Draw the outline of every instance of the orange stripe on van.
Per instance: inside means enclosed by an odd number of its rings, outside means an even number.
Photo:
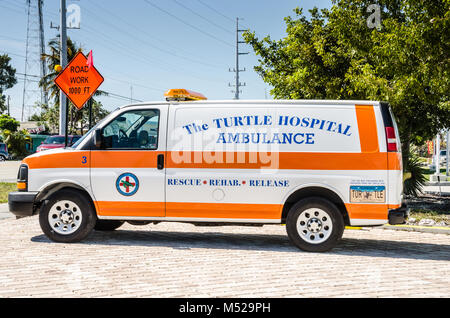
[[[388,211],[393,205],[381,204],[355,204],[351,203],[349,204],[345,204],[348,214],[350,219],[373,219],[388,220]]]
[[[213,218],[236,219],[260,219],[281,220],[283,205],[279,204],[251,204],[229,203],[201,203],[179,202],[148,202],[116,201],[96,201],[97,215],[102,216],[146,217],[168,217],[191,218]],[[399,207],[399,205],[375,204],[352,204],[345,204],[350,219],[371,219],[388,220],[388,210]]]
[[[377,132],[377,128],[375,116],[374,109],[372,105],[355,105],[358,128],[360,140],[361,152],[366,153],[370,153],[379,152],[378,137]]]
[[[148,216],[159,217],[165,217],[165,202],[138,202],[128,201],[124,202],[120,201],[96,201],[95,203],[97,210],[97,214],[100,216],[129,216],[144,217]]]
[[[178,202],[159,202],[105,201],[96,201],[97,215],[102,216],[153,217],[164,217],[197,218],[217,218],[240,219],[281,219],[282,205],[278,204],[247,204],[225,203],[200,203]]]
[[[226,203],[206,203],[166,202],[166,217],[180,217],[203,218],[221,218],[244,219],[281,219],[281,216],[283,205],[277,204],[248,204]]]
[[[402,170],[402,153],[400,152],[390,152],[388,153],[389,159],[389,169],[387,170]]]
[[[157,168],[157,155],[165,152],[131,150],[127,151],[101,150],[98,151],[70,151],[59,153],[44,154],[39,156],[25,158],[23,162],[27,164],[30,169],[59,168],[89,168],[90,166],[94,168]]]
[[[69,151],[58,153],[43,154],[39,156],[33,156],[25,158],[22,162],[28,165],[29,169],[59,168],[89,168],[90,151]]]
[[[320,153],[286,152],[261,153],[253,152],[175,152],[167,152],[166,159],[166,168],[198,168],[221,169],[291,169],[314,170],[401,170],[398,153]],[[24,163],[28,164],[29,169],[58,168],[104,168],[157,168],[157,155],[165,152],[147,151],[71,151],[62,153],[25,158]]]
[[[94,168],[157,168],[157,158],[158,154],[164,154],[165,152],[152,151],[146,150],[94,150],[92,152],[91,167]]]
[[[316,153],[294,152],[259,153],[255,152],[168,152],[166,163],[166,168],[194,168],[229,169],[293,169],[318,170],[399,170],[398,160],[395,153]]]

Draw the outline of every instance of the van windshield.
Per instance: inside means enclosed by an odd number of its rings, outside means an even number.
[[[86,137],[90,135],[90,133],[94,130],[104,121],[106,117],[102,119],[89,130],[74,143],[71,147],[71,148],[75,148],[84,141]]]

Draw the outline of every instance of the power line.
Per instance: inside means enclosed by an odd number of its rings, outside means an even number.
[[[133,38],[137,40],[135,43],[141,43],[166,54],[170,55],[187,60],[193,63],[201,64],[210,67],[217,68],[217,66],[201,61],[196,60],[191,58],[179,55],[173,52],[166,49],[161,48],[157,46],[152,43],[146,41],[140,37],[135,34],[136,32],[132,33],[128,32],[114,24],[109,23],[102,19],[99,19],[98,16],[93,13],[90,10],[86,9],[82,9],[89,13],[102,23],[106,25],[108,25],[125,34],[130,38]],[[157,62],[161,64],[162,61]]]
[[[158,10],[168,15],[186,25],[207,36],[218,41],[225,45],[233,47],[230,43],[226,42],[219,38],[207,32],[206,32],[192,24],[188,22],[187,22],[171,13],[163,9],[147,0],[143,0],[147,3]]]
[[[18,56],[24,58],[26,57],[23,55],[18,54],[5,51],[1,51],[2,54],[13,55]]]
[[[234,22],[234,19],[231,18],[225,15],[219,11],[205,3],[200,0],[196,0],[200,3],[211,10],[220,15],[226,19],[232,22]]]
[[[175,46],[168,42],[160,39],[154,36],[152,36],[147,32],[145,32],[139,27],[130,23],[129,21],[120,16],[113,13],[106,8],[96,3],[92,2],[92,3],[104,12],[115,18],[116,20],[120,20],[127,25],[136,33],[138,32],[153,40],[156,40],[162,43],[164,46],[171,47],[178,52],[184,50],[179,46]],[[152,43],[148,45],[168,54],[181,58],[188,60],[192,62],[202,64],[207,66],[216,67],[220,67],[220,65],[215,65],[183,56],[173,52],[161,48]],[[183,51],[191,55],[194,55],[192,52]]]
[[[99,33],[102,37],[97,37],[91,38],[96,42],[100,41],[104,41],[105,47],[110,48],[112,54],[119,54],[121,58],[124,58],[124,55],[128,56],[138,61],[151,65],[155,65],[159,68],[166,71],[168,70],[173,72],[177,74],[180,73],[188,74],[192,77],[205,81],[204,77],[197,76],[193,73],[181,67],[172,65],[167,63],[163,61],[153,61],[148,59],[146,54],[136,54],[136,50],[130,50],[128,46],[114,38],[104,33],[100,32],[96,29],[85,27],[85,29],[92,30],[92,33],[87,33],[86,37],[91,37],[93,33]],[[118,50],[121,50],[126,53],[119,53]],[[84,32],[83,27],[79,31]],[[207,80],[212,82],[212,79]],[[110,44],[114,42],[114,45]],[[166,67],[162,67],[163,64]],[[109,39],[109,41],[106,40]]]
[[[103,91],[106,95],[105,96],[113,97],[114,99],[114,97],[120,99],[129,101],[130,99],[133,103],[133,101],[139,102],[143,102],[144,101],[133,98],[128,97],[113,93],[109,92]]]
[[[212,11],[228,20],[234,23],[235,21],[234,19],[228,16],[227,16],[218,10],[207,4],[200,0],[196,0],[200,3]],[[246,29],[250,29],[249,28],[245,26],[245,25],[241,23],[241,26],[245,27]]]
[[[175,3],[192,13],[197,16],[203,19],[209,23],[226,32],[233,35],[233,32],[232,32],[218,24],[203,16],[183,4],[178,2],[177,0],[173,0]]]
[[[0,38],[3,38],[11,40],[23,42],[25,40],[17,38],[13,37],[6,36],[4,35],[0,35]]]
[[[16,13],[23,14],[23,12],[21,12],[15,9],[2,5],[0,5],[1,8],[7,9],[11,11]],[[9,4],[8,2],[7,4]]]

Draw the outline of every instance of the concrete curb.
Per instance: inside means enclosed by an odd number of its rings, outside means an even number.
[[[427,182],[426,181],[425,186],[450,186],[450,181],[443,181],[439,182]]]
[[[384,225],[380,227],[383,229],[395,230],[406,231],[420,232],[427,233],[441,234],[445,234],[450,235],[450,227],[440,227],[426,226],[404,225]]]

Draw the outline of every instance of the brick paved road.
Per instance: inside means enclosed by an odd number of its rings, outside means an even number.
[[[448,297],[450,293],[450,235],[376,229],[366,230],[346,230],[342,242],[331,252],[322,254],[302,252],[293,247],[288,240],[283,226],[265,226],[261,228],[237,227],[197,227],[188,224],[164,223],[139,227],[126,224],[117,231],[108,233],[94,232],[85,242],[74,244],[59,244],[50,242],[42,233],[36,216],[18,220],[8,219],[0,220],[0,297],[398,297]]]

